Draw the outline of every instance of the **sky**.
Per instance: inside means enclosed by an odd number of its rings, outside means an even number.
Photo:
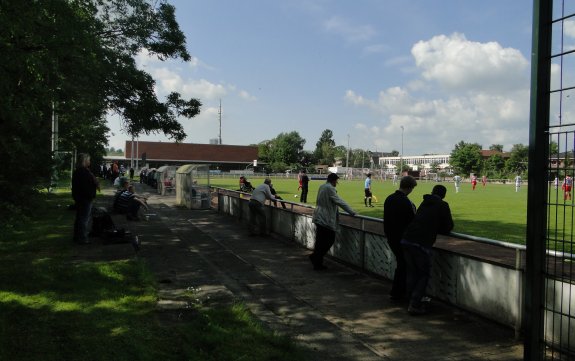
[[[205,144],[220,136],[219,106],[221,101],[221,136],[223,144],[250,145],[273,139],[281,133],[297,132],[306,142],[303,149],[313,151],[323,131],[329,128],[337,145],[379,152],[403,151],[403,155],[448,154],[459,141],[481,144],[485,150],[492,144],[502,144],[509,151],[514,143],[528,144],[529,112],[530,58],[532,35],[532,2],[519,0],[297,0],[281,1],[259,0],[169,0],[176,9],[176,18],[187,39],[187,48],[193,59],[189,63],[178,60],[160,61],[141,52],[136,63],[155,78],[157,95],[162,99],[174,90],[186,98],[197,98],[202,102],[201,113],[192,119],[180,119],[188,136],[183,142]],[[121,130],[121,119],[116,115],[109,115],[110,146],[123,149],[129,137]],[[161,134],[141,135],[140,140],[171,141]]]

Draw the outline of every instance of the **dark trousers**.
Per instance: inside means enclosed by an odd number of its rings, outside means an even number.
[[[82,201],[78,202],[75,202],[76,211],[76,215],[74,225],[74,233],[73,238],[74,242],[82,243],[88,241],[89,225],[91,217],[92,203],[91,201]]]
[[[256,234],[257,227],[257,223],[259,223],[260,229],[260,234],[265,235],[267,232],[267,225],[265,209],[263,204],[253,199],[249,201],[250,221],[250,231],[252,234]]]
[[[302,189],[300,198],[300,202],[306,203],[307,201],[308,190],[308,186],[303,186]]]
[[[388,244],[396,259],[396,268],[394,274],[393,284],[390,292],[390,296],[396,298],[402,298],[406,296],[406,262],[402,246],[400,243],[400,240],[388,240]]]
[[[421,307],[421,300],[425,295],[427,285],[431,275],[432,260],[431,251],[420,247],[406,244],[402,244],[405,259],[407,267],[407,293],[410,298],[410,305],[417,307]]]
[[[310,257],[314,265],[323,265],[323,259],[329,250],[333,245],[335,241],[336,236],[336,232],[330,229],[320,225],[316,224],[316,237],[315,241],[314,250]]]

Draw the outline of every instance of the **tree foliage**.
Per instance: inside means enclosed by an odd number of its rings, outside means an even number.
[[[489,148],[489,150],[500,152],[500,153],[503,152],[503,145],[499,144],[492,144]]]
[[[528,154],[528,147],[522,144],[516,144],[512,146],[510,157],[506,162],[507,171],[511,173],[522,174],[527,170]]]
[[[281,133],[275,138],[271,140],[262,142],[258,146],[259,156],[261,160],[269,165],[271,172],[283,172],[289,169],[297,169],[301,167],[302,160],[309,163],[309,162],[306,158],[310,154],[304,153],[303,148],[305,141],[296,131],[288,133]]]
[[[47,184],[53,166],[51,148],[52,118],[57,114],[59,121],[60,150],[89,152],[96,160],[105,153],[107,128],[103,119],[106,113],[112,111],[121,116],[125,130],[132,134],[161,132],[179,142],[186,137],[178,117],[192,117],[199,113],[201,104],[197,99],[182,99],[179,93],[172,93],[163,101],[158,99],[154,90],[155,82],[150,75],[136,67],[134,56],[143,52],[162,59],[173,58],[190,59],[184,37],[175,19],[175,8],[164,1],[152,2],[144,0],[48,0],[44,1],[0,1],[0,92],[0,160],[3,165],[0,175],[0,189],[8,203],[21,202],[21,194],[29,194],[32,189]],[[18,185],[13,180],[14,170],[18,171]]]
[[[325,129],[322,133],[317,143],[315,148],[314,155],[316,159],[319,164],[330,165],[334,163],[335,157],[335,147],[336,145],[333,139],[333,133],[330,129]]]
[[[462,174],[478,173],[481,169],[482,162],[481,153],[481,145],[474,143],[467,143],[463,141],[460,141],[451,152],[450,163],[455,173]]]

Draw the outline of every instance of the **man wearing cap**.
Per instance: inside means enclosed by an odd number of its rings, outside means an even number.
[[[337,195],[336,187],[339,177],[334,173],[330,173],[327,178],[327,182],[319,187],[316,203],[316,207],[314,211],[312,221],[316,226],[316,235],[314,249],[313,253],[308,256],[315,270],[323,270],[327,268],[323,264],[323,258],[335,242],[336,234],[339,228],[339,214],[338,207],[340,207],[353,216],[357,213],[344,201]]]
[[[266,178],[262,184],[254,189],[251,195],[251,198],[249,202],[250,218],[250,235],[256,235],[257,222],[259,221],[260,225],[260,235],[262,236],[267,235],[267,221],[264,206],[266,199],[275,201],[276,197],[272,193],[270,187],[272,182],[270,178]]]
[[[444,199],[447,191],[444,185],[435,185],[431,194],[427,194],[423,196],[423,201],[420,205],[413,220],[407,228],[402,238],[401,243],[407,267],[407,294],[410,299],[408,309],[408,313],[414,315],[425,314],[427,311],[423,301],[428,282],[431,274],[432,260],[432,248],[436,240],[437,234],[448,234],[452,230],[454,225],[449,205]]]

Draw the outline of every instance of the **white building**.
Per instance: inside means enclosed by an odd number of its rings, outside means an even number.
[[[379,157],[379,166],[388,174],[393,174],[397,172],[397,168],[401,161],[408,166],[415,171],[420,171],[425,174],[432,169],[432,164],[437,164],[440,170],[450,172],[450,154],[444,155],[427,155],[413,156]]]

